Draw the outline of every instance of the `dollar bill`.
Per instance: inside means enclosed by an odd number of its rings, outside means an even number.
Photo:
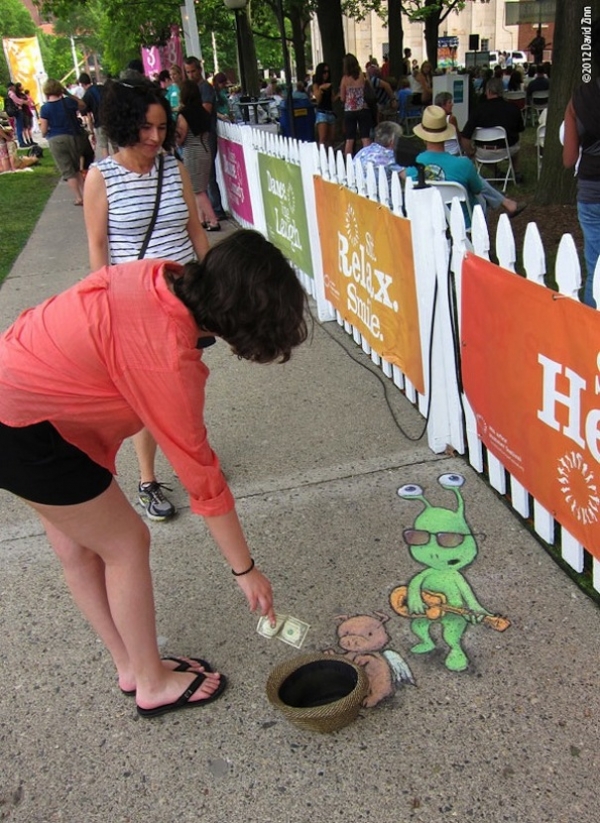
[[[310,625],[292,616],[288,616],[285,620],[278,634],[278,638],[282,641],[296,648],[300,649],[308,633]]]
[[[258,633],[264,637],[271,639],[279,633],[287,617],[286,615],[276,615],[276,621],[275,626],[271,625],[267,616],[262,616],[259,621],[256,629]]]

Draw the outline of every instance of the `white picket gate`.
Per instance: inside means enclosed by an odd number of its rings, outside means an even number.
[[[316,300],[318,321],[336,320],[370,359],[418,409],[427,420],[427,443],[434,453],[441,453],[450,447],[460,454],[468,453],[468,460],[477,472],[484,473],[491,486],[506,498],[521,517],[532,521],[534,530],[543,541],[558,548],[564,561],[578,573],[584,570],[585,549],[564,527],[559,529],[551,514],[541,506],[484,445],[478,437],[475,417],[466,397],[460,393],[457,370],[452,289],[449,273],[453,276],[460,322],[462,260],[467,250],[489,261],[490,257],[490,236],[481,206],[475,206],[469,239],[460,202],[455,198],[450,211],[450,240],[445,209],[439,192],[433,186],[420,189],[408,180],[403,193],[397,174],[393,174],[391,187],[383,169],[376,174],[371,164],[365,176],[361,165],[340,153],[249,127],[219,123],[220,135],[242,145],[255,222],[253,227],[265,234],[267,229],[258,168],[258,154],[262,152],[300,166],[310,238],[313,277],[299,270],[298,275],[306,290]],[[372,349],[359,330],[346,321],[326,299],[314,186],[314,175],[344,186],[410,220],[425,383],[425,394],[419,394],[406,375]],[[555,265],[559,293],[577,301],[581,279],[580,263],[572,236],[565,233],[560,242]],[[543,288],[546,271],[545,253],[537,226],[531,222],[527,227],[523,249],[525,276]],[[517,257],[514,237],[507,215],[502,215],[498,222],[495,240],[495,255],[502,267],[514,273]],[[594,588],[600,592],[600,562],[592,557],[592,580]],[[597,302],[600,306],[600,260],[595,279]],[[226,201],[226,187],[222,184],[221,189]],[[219,183],[224,182],[218,169]]]

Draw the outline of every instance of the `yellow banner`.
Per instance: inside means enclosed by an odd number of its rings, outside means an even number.
[[[39,108],[43,100],[41,89],[45,76],[38,40],[36,36],[27,38],[3,38],[3,44],[4,52],[9,68],[10,75],[13,82],[21,82],[24,90],[28,90],[36,104]]]
[[[345,319],[359,330],[374,351],[401,369],[420,393],[424,393],[424,385],[410,221],[394,215],[387,208],[354,193],[346,188],[315,177],[316,203],[321,244],[326,297]]]

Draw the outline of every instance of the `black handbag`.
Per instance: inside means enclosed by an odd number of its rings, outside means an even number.
[[[94,161],[94,151],[90,142],[88,133],[73,110],[69,109],[66,105],[65,99],[63,96],[61,100],[65,112],[71,123],[72,133],[75,139],[76,145],[80,156],[84,158],[84,168],[88,168],[90,164]]]

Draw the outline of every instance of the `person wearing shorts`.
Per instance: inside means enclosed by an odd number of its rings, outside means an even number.
[[[211,249],[200,263],[182,265],[162,260],[143,260],[101,268],[62,293],[23,313],[0,339],[0,487],[20,497],[38,514],[75,601],[112,656],[122,692],[135,697],[139,716],[152,717],[183,708],[201,707],[221,696],[228,681],[201,658],[159,658],[149,553],[149,531],[114,480],[116,455],[122,441],[145,425],[151,430],[189,493],[191,510],[205,518],[206,524],[250,605],[275,624],[272,585],[253,560],[236,513],[234,500],[205,433],[204,400],[208,370],[202,361],[202,349],[219,337],[241,358],[260,363],[285,362],[307,337],[306,296],[293,270],[280,251],[256,231],[239,230]]]
[[[48,99],[42,106],[40,112],[40,128],[42,135],[47,138],[50,152],[63,180],[67,182],[74,196],[74,205],[83,206],[83,177],[81,173],[80,150],[75,135],[75,121],[78,110],[84,111],[85,107],[84,102],[71,95],[65,96],[65,91],[61,83],[54,79],[48,79],[43,85],[43,93]]]
[[[340,98],[344,105],[345,149],[345,155],[353,154],[357,131],[363,147],[367,146],[372,142],[370,136],[373,125],[373,118],[365,97],[365,88],[369,82],[362,73],[357,58],[352,54],[347,54],[344,59],[343,75],[340,87]]]
[[[333,93],[333,88],[330,77],[330,67],[325,63],[318,63],[313,77],[312,92],[316,105],[316,116],[315,121],[317,133],[317,140],[319,145],[323,145],[327,148],[334,144],[336,116],[333,110],[333,103],[337,98]]]

